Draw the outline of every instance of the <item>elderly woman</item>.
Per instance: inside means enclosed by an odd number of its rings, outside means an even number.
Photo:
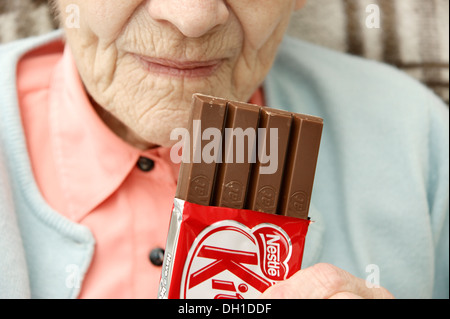
[[[308,234],[302,270],[286,281],[269,288],[263,296],[271,298],[448,298],[448,230],[448,110],[439,99],[415,81],[386,66],[331,51],[284,36],[292,11],[303,7],[303,0],[147,0],[109,1],[56,0],[53,4],[58,12],[63,31],[6,45],[0,49],[0,235],[0,297],[71,298],[156,298],[163,253],[179,167],[170,160],[170,131],[187,125],[192,94],[197,92],[232,99],[268,105],[324,118],[325,126],[310,214],[314,222]]]

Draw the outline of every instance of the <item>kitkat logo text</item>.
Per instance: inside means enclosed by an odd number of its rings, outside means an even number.
[[[256,226],[251,229],[240,223],[230,220],[218,222],[208,227],[200,233],[189,251],[184,268],[180,294],[181,298],[190,299],[200,298],[209,299],[238,299],[255,298],[276,282],[286,279],[289,271],[288,264],[292,251],[292,247],[289,237],[282,229],[272,224],[264,223]]]

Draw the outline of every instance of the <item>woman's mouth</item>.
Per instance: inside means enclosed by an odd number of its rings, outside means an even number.
[[[145,57],[140,55],[135,55],[147,71],[152,73],[176,77],[192,78],[209,77],[219,68],[223,61],[222,59],[203,61],[181,61],[166,59]]]

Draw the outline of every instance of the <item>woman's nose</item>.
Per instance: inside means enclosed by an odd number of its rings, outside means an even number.
[[[156,20],[169,22],[177,28],[181,33],[187,37],[200,37],[207,33],[216,26],[227,22],[229,15],[229,10],[224,0],[150,0],[148,4],[148,10],[152,18]]]

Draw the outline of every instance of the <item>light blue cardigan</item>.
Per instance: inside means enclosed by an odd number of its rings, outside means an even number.
[[[280,49],[279,55],[264,85],[268,105],[322,117],[325,124],[310,214],[313,220],[307,239],[303,268],[318,262],[329,262],[373,283],[377,279],[398,298],[449,298],[449,172],[449,116],[447,107],[437,97],[411,78],[387,66],[342,54],[286,37]],[[16,92],[16,67],[18,59],[26,52],[45,43],[60,38],[62,33],[58,32],[41,37],[28,39],[0,47],[0,298],[77,298],[80,288],[73,279],[82,278],[90,263],[96,242],[89,229],[71,222],[52,210],[43,200],[33,177],[21,123]]]

